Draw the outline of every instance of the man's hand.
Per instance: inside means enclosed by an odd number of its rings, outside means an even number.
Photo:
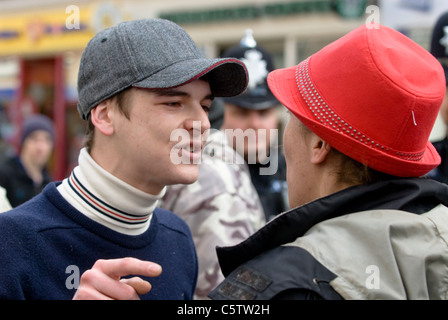
[[[97,260],[92,269],[85,271],[81,277],[78,289],[73,298],[76,300],[107,300],[111,299],[126,300],[140,300],[139,295],[147,293],[151,290],[151,284],[137,276],[129,279],[121,279],[122,276],[135,275],[151,277],[156,277],[161,274],[162,268],[158,264],[133,258],[120,258],[122,259],[101,260]]]

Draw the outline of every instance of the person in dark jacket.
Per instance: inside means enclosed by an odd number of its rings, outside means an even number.
[[[6,195],[12,207],[16,207],[40,193],[47,184],[53,180],[47,169],[47,164],[53,151],[55,139],[53,121],[48,117],[41,114],[35,114],[26,118],[22,127],[20,150],[19,155],[5,160],[0,166],[0,185],[6,189]]]
[[[209,296],[216,299],[448,299],[448,285],[445,280],[448,276],[448,185],[423,177],[440,163],[440,156],[428,140],[445,94],[445,80],[442,66],[430,53],[399,32],[382,25],[362,25],[295,66],[273,71],[268,75],[268,84],[275,95],[290,111],[290,119],[285,129],[284,139],[289,201],[292,209],[278,216],[248,239],[235,246],[217,249],[220,266],[226,278]]]

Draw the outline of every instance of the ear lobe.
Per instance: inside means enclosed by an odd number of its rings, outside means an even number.
[[[311,155],[311,163],[315,164],[319,164],[324,162],[331,149],[331,147],[328,143],[324,141],[319,138],[312,146]]]
[[[108,136],[113,134],[114,130],[113,123],[113,114],[112,105],[109,100],[107,100],[102,102],[97,106],[91,110],[91,120],[94,126],[103,134]]]

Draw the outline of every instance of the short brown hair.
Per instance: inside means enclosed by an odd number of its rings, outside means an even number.
[[[365,164],[359,162],[353,159],[332,147],[329,156],[339,159],[340,166],[333,172],[337,177],[339,182],[343,184],[354,185],[362,184],[366,184],[383,181],[395,178],[395,177],[378,171],[373,169],[369,167]],[[301,122],[301,128],[304,135],[312,133],[313,132],[302,123]]]
[[[332,147],[331,151],[333,155],[341,159],[339,168],[335,172],[338,178],[338,182],[351,185],[364,184],[368,184],[388,180],[394,178],[393,176],[380,172],[369,167],[365,164],[359,162],[349,157],[337,150]]]
[[[120,92],[109,99],[114,102],[115,102],[120,113],[121,113],[128,119],[130,119],[130,95],[131,87]],[[95,127],[92,123],[90,113],[89,115],[86,127],[84,143],[84,147],[86,147],[88,152],[90,152],[94,142],[94,137]]]

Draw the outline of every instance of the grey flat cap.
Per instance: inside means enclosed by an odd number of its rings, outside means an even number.
[[[185,30],[178,25],[170,21],[161,19],[144,19],[124,22],[100,32],[91,39],[83,53],[81,60],[78,77],[78,93],[79,97],[78,110],[82,118],[86,120],[92,108],[123,90],[132,86],[141,88],[156,89],[177,87],[207,74],[213,95],[217,97],[226,97],[238,95],[246,90],[248,82],[248,74],[244,63],[234,58],[206,58]]]

